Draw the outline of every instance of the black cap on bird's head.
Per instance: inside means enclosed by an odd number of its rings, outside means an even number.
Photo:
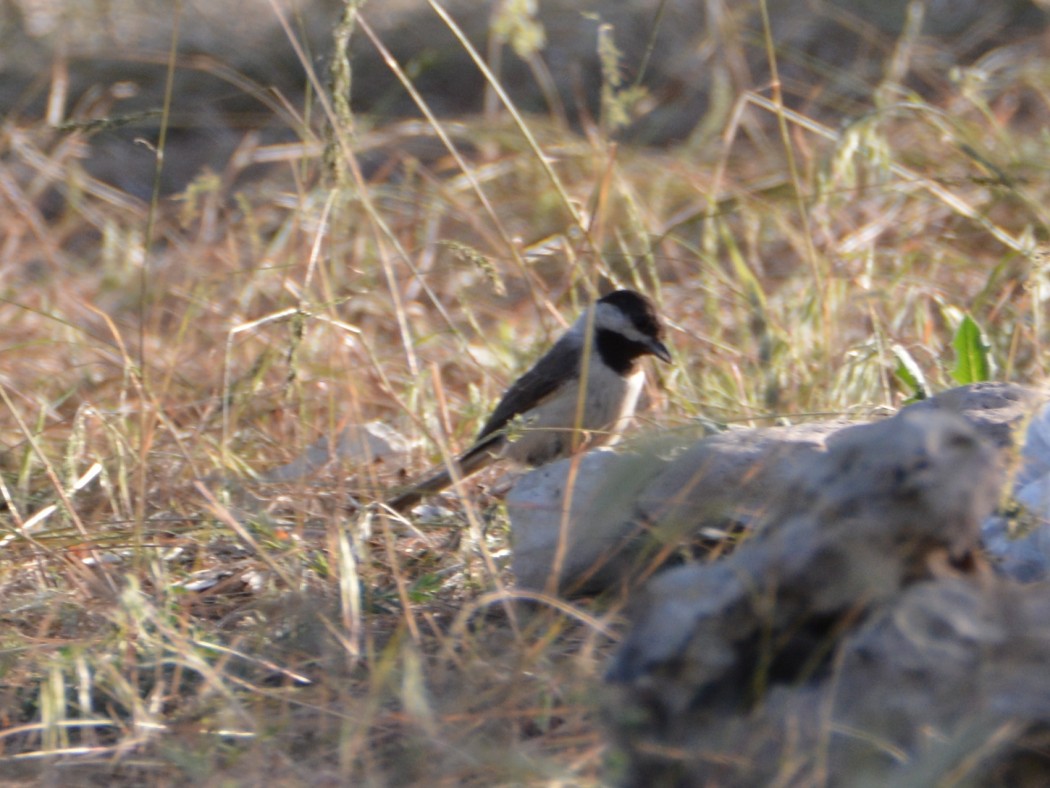
[[[671,354],[663,342],[663,328],[653,304],[647,297],[633,290],[622,289],[611,292],[597,301],[599,309],[597,327],[599,331],[604,329],[617,332],[629,341],[640,346],[638,355],[651,354],[666,362],[671,362]],[[602,305],[615,309],[624,318],[621,325],[613,325],[614,320],[604,326]]]

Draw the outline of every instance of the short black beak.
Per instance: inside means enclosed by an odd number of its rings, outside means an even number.
[[[668,349],[661,341],[653,339],[649,344],[649,348],[651,353],[663,361],[669,363],[672,361],[672,357]]]

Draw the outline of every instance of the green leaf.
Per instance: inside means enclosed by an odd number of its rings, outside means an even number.
[[[963,317],[951,342],[956,356],[956,362],[950,376],[961,385],[990,380],[992,364],[989,352],[989,346],[979,325],[968,314]]]
[[[894,373],[897,379],[911,392],[906,402],[911,402],[926,399],[929,395],[929,388],[921,368],[912,355],[901,345],[893,344],[892,351],[898,363]]]

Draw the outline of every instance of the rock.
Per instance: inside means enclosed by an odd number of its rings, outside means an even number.
[[[1046,579],[1050,573],[1050,406],[1044,406],[1032,419],[1028,425],[1020,454],[1020,465],[1014,477],[1013,502],[1021,508],[1010,517],[996,516],[989,519],[983,527],[983,539],[988,553],[993,557],[1000,572],[1016,580],[1027,582]]]
[[[331,462],[345,462],[355,465],[364,465],[376,462],[393,462],[404,456],[409,450],[408,441],[402,435],[383,423],[374,421],[363,424],[349,425],[338,433],[334,447],[328,436],[323,436],[308,447],[301,455],[291,462],[270,470],[262,476],[264,482],[285,482],[301,480],[314,475]]]
[[[725,529],[737,524],[749,525],[768,505],[768,501],[793,480],[799,462],[824,446],[825,438],[849,425],[849,421],[834,421],[752,430],[733,430],[698,441],[673,460],[639,495],[634,514],[635,521],[644,524],[647,531],[665,542],[700,532],[704,528]]]
[[[843,640],[835,658],[835,673],[821,680],[773,684],[760,702],[749,708],[710,713],[698,702],[679,714],[658,719],[638,707],[639,688],[610,693],[611,713],[623,746],[632,756],[621,784],[642,786],[656,784],[742,786],[774,784],[809,785],[1045,785],[1050,778],[1045,728],[1050,709],[1050,597],[1045,586],[1020,586],[1001,580],[950,577],[924,581],[908,587]]]
[[[829,669],[835,650],[870,640],[843,641],[867,618],[933,644],[944,633],[959,640],[924,649],[934,671],[943,652],[952,654],[961,670],[970,654],[982,652],[981,637],[990,642],[998,635],[947,603],[924,602],[929,616],[909,619],[893,616],[907,588],[918,583],[937,584],[953,564],[965,568],[978,543],[980,523],[995,507],[1002,478],[1000,454],[965,420],[940,408],[907,409],[891,419],[843,429],[826,440],[827,451],[813,451],[798,460],[794,483],[775,497],[759,531],[721,562],[669,569],[646,587],[632,617],[633,624],[607,675],[617,688],[611,708],[618,741],[630,761],[629,784],[753,784],[771,781],[791,756],[819,769],[813,754],[827,747],[828,721],[820,718],[843,681]],[[868,685],[858,644],[855,681],[862,690]],[[904,676],[912,665],[901,647],[894,669]],[[898,690],[889,678],[880,687],[883,703]],[[860,733],[861,745],[878,749]],[[792,741],[798,747],[789,754],[785,748]],[[867,712],[857,711],[860,725]]]
[[[518,586],[529,589],[579,593],[608,586],[622,570],[621,543],[631,534],[630,523],[625,523],[622,512],[629,511],[640,489],[663,465],[653,454],[620,454],[608,449],[599,449],[585,454],[575,460],[568,458],[546,465],[527,474],[516,484],[506,498],[513,544],[512,565]],[[572,487],[571,505],[566,512],[566,491]]]
[[[976,582],[969,578],[947,578],[915,585],[874,618],[850,639],[843,651],[841,681],[834,694],[835,719],[873,737],[866,742],[857,737],[843,737],[832,755],[837,773],[879,775],[889,783],[899,783],[888,775],[911,775],[914,784],[940,784],[951,770],[938,762],[947,754],[951,765],[971,756],[970,747],[960,745],[977,729],[983,739],[1015,712],[1026,714],[1010,696],[1016,691],[1008,685],[1019,676],[1020,663],[1032,660],[1035,654],[1021,645],[1034,634],[1038,639],[1050,633],[1050,606],[1044,605],[1028,624],[1023,624],[1025,603],[1016,588]],[[1050,679],[1042,669],[1034,676],[1032,663],[1023,672],[1037,679],[1029,688],[1046,699],[1030,711],[1043,715],[1050,711],[1046,689],[1050,689]],[[1050,656],[1049,640],[1036,649],[1045,658]],[[941,774],[927,773],[928,779],[914,779],[939,764]],[[929,748],[935,755],[925,763],[917,757]],[[905,759],[889,757],[890,750],[906,754]],[[931,733],[942,741],[930,749]],[[1011,642],[1019,648],[1011,655]],[[1042,636],[1029,628],[1035,624]]]
[[[1015,580],[1029,582],[1050,578],[1050,407],[1046,406],[1048,395],[1044,389],[1005,383],[987,382],[948,390],[910,408],[921,412],[933,410],[956,412],[963,416],[998,447],[1010,464],[1017,466],[1011,490],[1013,502],[1021,508],[1009,518],[999,515],[988,518],[982,527],[982,537],[986,552],[999,572]]]
[[[556,589],[561,593],[594,593],[614,584],[631,585],[677,555],[683,545],[724,551],[732,547],[725,535],[752,528],[768,516],[772,501],[814,486],[804,474],[816,472],[812,459],[832,443],[840,444],[838,456],[845,454],[844,443],[866,427],[841,420],[750,430],[731,430],[684,445],[680,438],[652,439],[620,473],[610,472],[610,459],[581,466],[580,482],[587,485],[585,494],[576,496],[573,508],[564,524],[560,507],[570,462],[557,463],[522,477],[528,492],[508,497],[508,510],[515,547],[514,568],[520,586],[536,590],[556,588],[546,583],[556,559],[560,567]],[[1006,383],[984,383],[952,389],[905,409],[919,420],[950,412],[961,416],[1004,455],[1014,450],[1016,431],[1043,397],[1037,390]]]
[[[1017,446],[1016,432],[1042,402],[1047,401],[1046,393],[1036,388],[1001,382],[983,382],[946,390],[929,399],[910,405],[908,409],[921,412],[936,410],[957,413],[970,421],[983,436],[1003,450]]]
[[[718,542],[728,532],[751,523],[772,490],[781,488],[799,456],[821,446],[826,435],[844,426],[841,422],[759,430],[735,430],[700,440],[683,450],[680,435],[635,443],[635,452],[618,457],[608,449],[586,455],[578,470],[573,506],[566,520],[561,507],[572,461],[564,459],[523,476],[506,500],[514,547],[513,566],[518,586],[535,590],[555,590],[563,594],[595,593],[615,584],[629,584],[675,553],[677,546],[706,536]],[[557,586],[550,586],[548,579],[556,560],[561,566]]]
[[[1045,479],[1050,472],[1050,405],[1044,405],[1032,418],[1028,425],[1022,447],[1022,465],[1015,477],[1016,488],[1021,489],[1038,480]]]
[[[927,573],[923,563],[937,550],[959,559],[977,546],[979,524],[995,505],[1001,477],[996,454],[965,421],[951,415],[905,411],[890,420],[845,429],[829,439],[827,452],[811,454],[795,471],[796,484],[772,501],[766,527],[722,562],[671,569],[646,586],[635,629],[618,656],[611,675],[623,681],[649,673],[653,665],[675,663],[671,657],[686,648],[712,649],[720,656],[709,664],[694,660],[690,676],[709,675],[712,684],[736,661],[724,657],[757,635],[761,626],[783,627],[806,616],[838,616],[860,601],[867,605],[896,592],[908,579]],[[777,601],[772,622],[761,612],[765,596]],[[704,627],[705,635],[697,637],[695,627]]]

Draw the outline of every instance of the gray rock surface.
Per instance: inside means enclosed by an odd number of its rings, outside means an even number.
[[[601,460],[580,462],[575,482],[579,490],[567,518],[561,512],[571,461],[566,459],[525,475],[506,499],[515,551],[512,565],[519,586],[535,590],[551,589],[548,580],[556,563],[561,567],[555,589],[564,594],[596,592],[612,585],[629,584],[675,554],[678,546],[707,537],[717,544],[729,533],[750,525],[772,493],[791,482],[798,458],[822,446],[825,436],[844,427],[845,421],[760,430],[733,430],[682,446],[682,436],[668,437],[664,443],[635,444],[635,450],[618,458],[606,451]]]
[[[679,714],[655,715],[640,685],[610,690],[607,700],[621,746],[630,754],[630,765],[620,782],[627,785],[934,785],[1043,786],[1050,780],[1046,722],[1050,714],[1050,587],[1018,585],[990,578],[946,577],[916,583],[879,608],[838,646],[827,644],[833,666],[821,676],[792,683],[768,683],[764,696],[747,708],[710,707],[710,702],[695,701]]]
[[[1010,516],[995,516],[986,521],[983,528],[983,539],[988,553],[996,560],[998,570],[1014,579],[1027,582],[1046,579],[1050,574],[1050,406],[1044,406],[1030,421],[1025,432],[1017,471],[1014,476],[1012,494],[1015,509]]]
[[[982,435],[1000,449],[1011,450],[1019,444],[1017,431],[1041,404],[1047,401],[1047,393],[1037,388],[1002,382],[984,382],[950,389],[939,393],[933,397],[908,406],[909,410],[924,411],[945,411],[959,414],[973,424]]]
[[[770,499],[779,495],[793,482],[798,462],[823,448],[827,437],[851,425],[844,420],[748,430],[731,430],[696,442],[673,460],[639,495],[634,510],[634,520],[645,525],[647,531],[665,542],[707,529],[724,529],[736,524],[748,525],[761,516]]]
[[[996,713],[1009,681],[989,693],[969,680],[968,673],[989,653],[1009,654],[1004,638],[1028,629],[1017,621],[996,623],[1006,607],[989,572],[982,583],[962,576],[972,568],[982,522],[996,505],[1002,478],[1001,453],[968,421],[941,408],[909,408],[891,419],[844,429],[826,440],[826,449],[798,459],[794,484],[773,499],[760,530],[723,561],[668,570],[648,585],[635,609],[632,626],[607,675],[618,688],[610,707],[619,744],[629,757],[629,784],[761,784],[786,777],[782,770],[793,767],[811,778],[822,770],[832,784],[859,776],[858,762],[877,783],[917,757],[926,724],[943,724],[951,736],[969,723],[999,725]],[[1050,639],[1037,638],[1025,657],[1034,665],[1050,654]],[[1033,612],[1033,622],[1050,634],[1050,604]],[[948,696],[952,704],[923,712],[940,694]],[[972,719],[959,719],[959,708],[977,708]],[[1048,702],[1031,704],[1034,714],[1050,711]],[[942,671],[935,682],[921,676]],[[853,735],[834,735],[848,726]]]
[[[782,504],[771,510],[774,501],[794,499],[804,506],[815,479],[805,478],[825,462],[818,459],[832,443],[841,446],[835,456],[842,457],[845,444],[854,439],[867,441],[865,427],[840,421],[751,430],[733,430],[691,442],[673,437],[636,446],[632,459],[581,463],[576,483],[584,488],[566,519],[560,509],[570,462],[553,464],[524,477],[507,501],[515,550],[513,567],[520,586],[540,590],[549,588],[547,581],[556,562],[560,568],[557,589],[563,593],[595,592],[616,584],[629,585],[680,553],[683,546],[726,551],[733,543],[720,537],[759,525],[773,512],[782,517]],[[947,413],[960,415],[1001,455],[1005,465],[1016,452],[1016,431],[1046,397],[1037,390],[1006,383],[986,383],[952,389],[906,409],[918,423]],[[1031,553],[1034,543],[1016,546],[1004,524],[992,539],[997,558],[1009,551]],[[862,474],[855,478],[861,495],[871,488]],[[1040,565],[1050,565],[1050,549],[1038,555]],[[610,464],[622,463],[622,471],[610,472]],[[888,444],[884,450],[892,455],[899,450]],[[1035,446],[1031,427],[1027,443]]]
[[[796,487],[771,501],[767,524],[736,551],[720,562],[676,568],[659,576],[644,589],[634,629],[619,654],[610,675],[624,682],[647,676],[651,683],[658,681],[655,666],[672,665],[683,650],[689,653],[689,679],[701,691],[727,689],[724,672],[737,666],[736,651],[752,647],[762,628],[785,632],[809,618],[841,617],[858,605],[872,605],[897,592],[910,579],[930,574],[925,562],[938,552],[957,561],[977,547],[980,523],[994,508],[1001,480],[997,455],[969,424],[952,415],[905,411],[893,419],[844,429],[828,440],[828,451],[811,454],[796,467]],[[662,703],[670,708],[683,699],[676,689],[662,696]],[[674,686],[678,681],[673,671],[666,676]]]
[[[345,427],[338,433],[334,442],[324,435],[312,444],[298,457],[286,464],[272,469],[262,475],[262,480],[270,482],[287,482],[310,478],[331,463],[343,462],[359,466],[378,462],[395,463],[406,455],[411,447],[405,437],[382,422],[369,422],[362,424],[352,424]]]
[[[506,498],[513,539],[512,565],[518,586],[534,590],[579,591],[601,588],[613,582],[624,570],[622,559],[624,542],[634,532],[622,513],[629,510],[647,480],[659,472],[662,462],[652,455],[620,454],[603,448],[586,454],[576,460],[564,459],[529,472],[516,484]],[[566,492],[572,489],[571,501],[567,500]]]

